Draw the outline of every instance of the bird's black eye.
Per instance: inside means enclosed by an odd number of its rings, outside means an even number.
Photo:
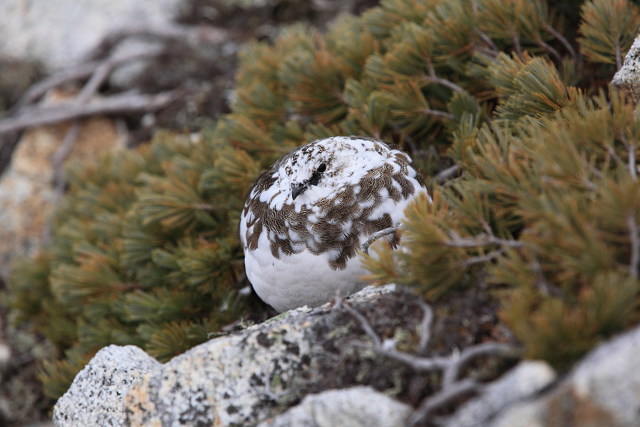
[[[326,165],[325,163],[321,163],[318,167],[316,171],[321,173],[326,171]]]

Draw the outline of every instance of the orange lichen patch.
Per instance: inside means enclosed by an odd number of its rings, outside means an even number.
[[[71,127],[71,122],[32,129],[25,133],[14,152],[11,165],[0,180],[0,249],[0,275],[5,276],[8,272],[10,261],[17,255],[34,254],[41,246],[46,225],[55,201],[54,166],[53,158]],[[106,117],[94,117],[80,121],[76,139],[66,160],[75,159],[88,162],[97,157],[98,152],[124,147],[124,139],[113,120]]]

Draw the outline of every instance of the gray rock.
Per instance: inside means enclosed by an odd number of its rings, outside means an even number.
[[[25,0],[3,0],[0,16],[0,56],[39,61],[52,70],[62,68],[79,60],[109,32],[119,28],[135,25],[160,25],[171,21],[177,14],[184,0],[141,0],[137,1],[121,0],[96,0],[92,1],[60,0],[35,1]]]
[[[640,372],[638,365],[640,350],[640,327],[602,344],[585,357],[560,384],[537,399],[513,406],[494,421],[493,427],[555,426],[578,427],[590,426],[627,427],[640,425]]]
[[[514,403],[531,397],[554,381],[556,377],[555,371],[545,362],[537,361],[523,361],[503,376],[489,385],[480,396],[471,400],[460,408],[456,412],[445,424],[450,427],[479,427],[487,425],[489,420]]]
[[[626,56],[622,67],[617,71],[612,80],[611,84],[615,87],[622,90],[627,91],[633,95],[637,99],[640,95],[640,35],[635,40]]]
[[[161,365],[135,347],[110,346],[100,351],[76,378],[68,391],[55,405],[54,420],[59,425],[241,425],[256,424],[286,411],[303,396],[332,389],[350,388],[357,384],[374,384],[378,390],[399,391],[398,379],[405,378],[426,382],[429,374],[417,375],[405,364],[378,357],[372,352],[360,324],[343,309],[337,309],[330,303],[313,309],[302,307],[230,335],[212,339]],[[374,329],[392,331],[407,337],[419,326],[424,314],[413,293],[396,290],[394,284],[381,287],[368,287],[346,299],[348,303],[368,319]],[[344,391],[334,416],[356,420],[362,415],[392,421],[407,416],[407,407],[369,389]],[[328,397],[315,397],[308,400],[303,407],[320,408]],[[300,410],[292,411],[288,417],[300,418]],[[376,405],[367,397],[373,393]]]
[[[268,321],[248,328],[240,333],[215,339],[194,348],[170,361],[159,370],[146,377],[140,385],[132,389],[126,399],[127,422],[134,425],[243,425],[255,423],[281,412],[305,394],[303,390],[312,383],[317,384],[319,376],[328,376],[327,381],[338,381],[337,386],[341,386],[337,370],[341,366],[328,363],[320,367],[321,359],[329,357],[327,348],[333,345],[332,339],[351,332],[355,324],[344,325],[344,313],[331,309],[331,303],[314,309],[303,307],[287,312]],[[369,287],[351,296],[349,300],[362,306],[373,305],[376,299],[393,291],[395,285],[384,287]],[[396,319],[408,327],[415,326],[420,319]]]
[[[354,387],[347,389],[326,391],[318,394],[306,396],[300,404],[277,416],[273,419],[260,423],[258,427],[277,427],[300,426],[329,427],[343,426],[358,427],[385,427],[404,426],[406,418],[412,413],[412,408],[389,397],[369,387]]]
[[[146,373],[159,369],[162,365],[137,347],[111,345],[102,349],[95,355],[87,366],[77,375],[68,391],[59,399],[54,408],[53,419],[54,423],[59,426],[118,426],[124,424],[125,418],[124,397],[131,387],[138,383]]]

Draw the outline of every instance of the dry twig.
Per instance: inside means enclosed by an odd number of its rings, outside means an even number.
[[[400,225],[383,229],[378,231],[374,233],[364,242],[362,246],[362,250],[365,254],[369,254],[369,247],[377,240],[385,236],[395,233],[405,227],[401,224]]]
[[[460,397],[479,392],[483,387],[481,383],[471,378],[459,379],[461,372],[475,359],[482,356],[488,356],[508,358],[518,357],[520,350],[511,345],[495,342],[488,342],[467,347],[460,352],[456,352],[446,357],[440,356],[422,357],[397,350],[394,340],[382,340],[366,317],[344,301],[338,300],[335,306],[343,309],[355,319],[366,334],[371,339],[374,352],[407,365],[418,372],[425,372],[438,371],[442,373],[442,386],[439,391],[426,398],[414,412],[408,421],[408,425],[415,425],[421,422],[429,415]],[[427,304],[421,303],[424,314],[421,327],[423,331],[431,326],[433,313],[431,309]],[[428,339],[420,338],[420,346],[427,345]],[[426,333],[430,333],[427,329]]]
[[[0,133],[9,132],[31,127],[53,124],[96,115],[120,114],[125,113],[154,111],[162,108],[179,98],[182,91],[174,90],[151,95],[127,92],[102,99],[94,100],[84,105],[82,104],[70,103],[52,106],[45,106],[25,109],[19,116],[10,118],[0,121]]]

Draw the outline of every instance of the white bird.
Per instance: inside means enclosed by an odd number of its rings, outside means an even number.
[[[247,196],[241,216],[239,231],[245,255],[245,268],[248,278],[259,297],[280,312],[304,305],[316,306],[326,302],[337,295],[349,295],[365,286],[360,277],[366,273],[357,254],[363,243],[375,232],[398,225],[404,217],[404,210],[408,203],[421,192],[427,193],[422,178],[414,168],[407,154],[373,138],[340,136],[314,141],[287,154],[259,177]],[[393,234],[389,239],[393,245],[398,244],[399,235]]]

